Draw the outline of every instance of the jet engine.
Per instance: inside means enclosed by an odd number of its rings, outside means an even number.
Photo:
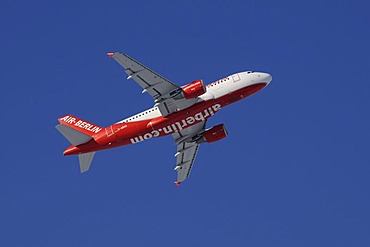
[[[206,91],[206,89],[204,85],[202,80],[196,80],[187,85],[182,87],[182,91],[183,95],[186,99],[190,99],[195,98],[205,93]]]
[[[205,142],[210,143],[218,141],[226,137],[227,136],[227,132],[225,128],[224,124],[219,124],[207,130],[203,133],[201,138],[197,141],[198,144],[201,143]]]

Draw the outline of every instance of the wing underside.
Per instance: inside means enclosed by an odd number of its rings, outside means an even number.
[[[190,175],[191,170],[195,160],[195,158],[199,148],[199,144],[193,143],[189,143],[185,142],[178,145],[177,150],[178,155],[176,156],[177,160],[175,169],[178,173],[177,182],[180,183],[189,177]]]
[[[178,173],[177,178],[176,184],[178,185],[190,176],[191,171],[200,145],[196,141],[196,137],[203,132],[205,127],[206,121],[202,122],[197,124],[193,126],[176,133],[172,135],[175,140],[176,145],[177,144],[176,163],[175,171]]]
[[[116,52],[114,53],[108,53],[108,55],[116,60],[124,69],[128,76],[128,79],[132,79],[143,89],[143,93],[148,93],[153,97],[155,105],[164,117],[179,110],[184,109],[196,103],[198,100],[197,98],[191,99],[187,99],[177,96],[182,93],[182,88],[164,77],[123,53]],[[191,127],[182,130],[173,134],[173,137],[177,146],[176,161],[176,169],[178,176],[176,184],[179,184],[183,181],[188,178],[192,169],[199,146],[196,142],[196,137],[204,131],[206,120]]]
[[[190,106],[196,103],[198,99],[176,99],[174,98],[182,92],[182,88],[159,74],[140,63],[127,55],[119,52],[114,53],[108,53],[113,58],[123,67],[125,72],[128,76],[127,79],[132,79],[143,89],[142,93],[147,93],[153,97],[155,104],[159,109],[162,115],[166,116],[179,110]]]
[[[170,81],[142,64],[127,55],[122,53],[116,52],[112,56],[124,69],[128,76],[128,79],[133,79],[142,87],[143,91],[149,93],[155,100],[160,98],[179,88],[179,86]]]

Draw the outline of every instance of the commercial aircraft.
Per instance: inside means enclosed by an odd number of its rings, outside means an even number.
[[[81,173],[88,171],[96,151],[137,143],[153,138],[171,134],[177,147],[175,172],[177,170],[177,179],[175,183],[177,186],[189,177],[200,144],[216,142],[226,137],[227,132],[223,123],[210,128],[206,128],[206,120],[214,115],[222,108],[251,95],[259,91],[271,82],[272,76],[266,73],[248,71],[232,74],[205,86],[202,80],[196,80],[184,86],[179,86],[125,54],[117,52],[107,54],[119,63],[127,74],[127,79],[132,79],[143,89],[142,93],[149,93],[154,98],[154,107],[104,128],[68,114],[58,119],[59,123],[56,127],[72,145],[64,151],[64,155],[78,155]]]

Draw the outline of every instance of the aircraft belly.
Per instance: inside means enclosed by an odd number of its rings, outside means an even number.
[[[161,117],[153,120],[146,125],[145,133],[139,133],[135,136],[130,139],[131,143],[136,143],[156,137],[168,135],[182,131],[184,129],[186,129],[204,121],[215,114],[215,113],[221,109],[221,105],[214,100],[207,101],[201,102],[193,106],[178,112],[169,115],[165,117]]]

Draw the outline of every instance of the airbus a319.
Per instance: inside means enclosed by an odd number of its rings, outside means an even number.
[[[69,114],[58,119],[59,123],[56,127],[72,145],[64,151],[64,155],[78,155],[81,173],[88,171],[94,156],[97,151],[138,143],[149,139],[168,135],[172,135],[174,141],[177,146],[175,171],[177,172],[177,179],[175,183],[177,186],[189,177],[200,144],[216,142],[226,137],[227,132],[223,123],[206,129],[207,119],[213,116],[222,108],[256,93],[268,85],[272,79],[269,73],[246,71],[232,74],[205,86],[202,80],[196,80],[184,86],[179,86],[138,62],[125,54],[117,52],[107,54],[120,64],[128,76],[127,79],[132,79],[142,88],[142,92],[151,95],[154,101],[154,106],[147,110],[122,120],[110,126],[104,128]]]

